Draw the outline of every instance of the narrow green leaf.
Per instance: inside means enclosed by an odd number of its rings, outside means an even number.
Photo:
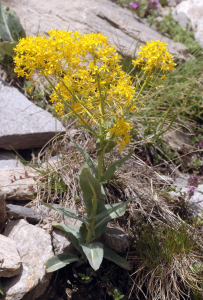
[[[80,186],[82,190],[83,194],[83,198],[89,215],[91,214],[93,199],[95,196],[98,200],[97,212],[102,212],[105,204],[105,196],[103,188],[102,190],[102,186],[99,182],[91,173],[87,168],[83,168],[79,175],[79,180]]]
[[[103,228],[102,227],[111,220],[122,216],[125,213],[127,204],[134,199],[131,199],[127,201],[122,203],[110,204],[105,205],[105,210],[102,212],[92,217],[92,219],[97,219],[96,223],[95,224],[95,233],[97,232],[97,228],[99,227]]]
[[[104,142],[104,146],[105,148],[104,153],[109,153],[117,144],[115,141],[111,140],[107,140]],[[97,156],[99,156],[103,149],[99,149],[97,152]]]
[[[101,182],[105,182],[112,178],[115,172],[129,157],[133,154],[134,150],[135,149],[131,150],[129,154],[123,158],[119,160],[118,160],[111,165],[107,170],[102,177]]]
[[[113,262],[123,268],[129,270],[133,269],[132,268],[129,262],[128,262],[123,258],[117,254],[113,251],[107,248],[104,248],[104,258],[105,258]]]
[[[104,251],[103,250],[103,244],[99,242],[96,242],[88,244],[86,243],[80,243],[81,246],[91,266],[95,271],[98,270],[102,262],[103,258]]]
[[[93,241],[100,236],[101,236],[101,235],[104,231],[108,223],[108,221],[104,222],[106,221],[104,221],[102,222],[97,225],[97,223],[96,224],[95,233],[92,237],[91,241]]]
[[[72,143],[73,143],[83,156],[91,169],[92,169],[96,177],[98,176],[97,168],[96,167],[94,163],[91,159],[87,152],[78,144],[75,142],[73,138],[71,138]]]
[[[84,242],[86,240],[81,236],[80,232],[80,228],[76,226],[69,225],[56,223],[57,222],[52,222],[52,226],[53,226],[67,233],[69,236],[75,248],[82,254],[84,254],[82,249],[80,245],[79,244],[80,242]]]
[[[54,206],[50,204],[40,201],[41,203],[42,204],[47,207],[51,209],[53,209],[64,215],[65,215],[74,219],[81,220],[79,221],[83,222],[92,228],[91,224],[85,219],[81,217],[79,217],[71,210],[67,208],[58,206]]]
[[[26,36],[25,32],[21,24],[14,11],[7,8],[7,6],[6,6],[1,3],[0,4],[0,32],[1,40],[3,41],[16,42],[21,38],[25,38]]]
[[[57,255],[51,258],[45,263],[48,268],[47,271],[48,273],[53,272],[64,267],[69,264],[76,261],[80,261],[80,260],[76,255],[68,253],[63,253],[58,255]]]
[[[1,278],[0,280],[0,294],[3,295],[4,295],[3,290],[2,283],[1,282]]]

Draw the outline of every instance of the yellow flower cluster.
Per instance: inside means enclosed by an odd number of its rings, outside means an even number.
[[[83,35],[79,32],[51,30],[48,36],[28,37],[21,39],[15,50],[16,54],[14,61],[16,66],[14,71],[20,76],[26,76],[29,80],[33,78],[36,70],[42,74],[52,82],[54,87],[51,99],[56,111],[60,114],[64,114],[67,110],[67,105],[71,113],[75,112],[81,117],[80,119],[91,125],[96,125],[100,132],[103,125],[103,132],[115,132],[118,143],[124,148],[124,144],[129,142],[129,125],[122,117],[124,108],[128,107],[132,110],[136,109],[135,104],[131,106],[135,93],[135,87],[132,86],[131,77],[124,72],[120,64],[120,57],[117,53],[115,48],[110,45],[106,37],[100,33],[97,34],[93,33]]]
[[[83,124],[95,134],[105,139],[108,131],[120,145],[120,149],[123,149],[130,140],[129,131],[131,127],[127,121],[123,118],[127,111],[136,111],[135,103],[138,99],[142,90],[135,96],[136,89],[132,84],[132,78],[121,69],[120,58],[115,48],[110,45],[107,39],[103,34],[99,33],[82,34],[78,32],[67,31],[51,30],[48,36],[28,37],[21,39],[15,50],[16,54],[14,61],[16,66],[14,70],[19,76],[26,76],[27,79],[34,80],[36,71],[44,77],[52,87],[53,91],[51,95],[51,100],[57,112],[62,115],[67,113],[67,109],[71,114],[75,114]],[[149,71],[155,68],[159,68],[164,71],[173,69],[175,65],[173,61],[173,57],[167,50],[165,44],[159,41],[153,41],[140,49],[137,60],[133,61],[134,65],[143,64],[143,71]],[[95,129],[91,130],[93,124]]]
[[[115,135],[115,139],[116,141],[120,146],[120,151],[126,147],[124,146],[130,142],[130,139],[129,130],[132,128],[129,123],[124,120],[124,118],[120,118],[122,119],[117,120],[115,125],[114,127],[109,129],[109,131],[111,135]]]
[[[137,59],[132,61],[132,62],[134,66],[139,65],[143,66],[142,67],[142,68],[145,72],[150,71],[157,69],[161,69],[163,72],[173,70],[176,64],[174,62],[173,55],[169,53],[166,47],[167,44],[165,44],[158,40],[156,41],[147,42],[146,41],[147,45],[139,48],[142,50],[138,53]],[[165,75],[162,77],[165,78]]]

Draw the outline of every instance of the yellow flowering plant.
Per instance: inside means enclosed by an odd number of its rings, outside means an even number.
[[[134,66],[140,65],[146,75],[142,85],[138,90],[133,83],[134,79],[123,71],[120,61],[121,58],[102,33],[82,34],[78,32],[51,30],[48,36],[28,37],[21,39],[16,48],[15,65],[15,72],[20,76],[25,76],[29,81],[33,79],[36,71],[40,73],[52,88],[51,101],[57,113],[63,116],[67,111],[77,117],[82,127],[93,134],[97,140],[96,144],[98,160],[98,165],[95,164],[85,150],[72,139],[75,146],[82,154],[86,161],[79,174],[79,183],[83,193],[83,198],[88,214],[87,218],[80,217],[67,208],[55,206],[45,203],[44,205],[72,218],[82,221],[81,227],[61,224],[53,222],[52,225],[68,233],[75,247],[81,254],[80,258],[72,254],[60,254],[47,261],[48,272],[52,272],[72,262],[84,263],[88,260],[91,266],[95,271],[99,268],[104,257],[127,269],[131,269],[129,263],[111,250],[104,247],[102,243],[94,241],[102,234],[110,220],[120,217],[125,213],[127,205],[132,199],[120,204],[105,204],[105,193],[102,184],[111,179],[115,172],[132,154],[134,150],[130,151],[128,155],[115,162],[104,171],[103,164],[105,154],[109,152],[118,144],[120,152],[130,141],[130,133],[131,126],[127,119],[128,112],[136,110],[136,104],[150,76],[157,68],[163,72],[174,69],[173,57],[167,50],[165,45],[159,41],[148,43],[146,47],[142,47],[137,59],[133,61]]]

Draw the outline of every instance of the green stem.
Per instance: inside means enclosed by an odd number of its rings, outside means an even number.
[[[103,161],[104,151],[101,151],[101,152],[98,159],[98,178],[97,178],[99,182],[101,181],[102,173],[102,169]]]
[[[169,124],[163,131],[161,131],[165,122],[167,116],[171,108],[174,101],[173,99],[172,103],[169,108],[163,121],[162,120],[162,124],[158,134],[157,134],[153,137],[156,138],[157,140],[157,138],[168,130],[169,130],[175,120],[187,102],[188,99],[193,89],[196,82],[195,80],[191,87],[188,94],[187,95],[181,106],[177,112],[177,113],[173,115]]]
[[[146,79],[145,80],[138,94],[134,100],[132,102],[127,108],[125,111],[125,113],[120,117],[123,118],[125,116],[130,109],[140,96],[140,95],[145,87],[148,81],[148,79],[150,76],[152,72],[149,72]]]
[[[77,96],[73,93],[72,92],[64,82],[63,80],[62,83],[64,86],[68,91],[71,95],[75,101],[76,102],[80,104],[83,109],[84,109],[91,119],[93,119],[93,121],[96,122],[94,123],[98,125],[98,123],[94,117],[92,112],[83,105],[79,100]]]
[[[68,106],[68,107],[83,124],[87,127],[89,131],[93,133],[95,136],[100,137],[100,135],[89,126],[83,119],[71,106],[71,105],[68,104],[62,96],[57,90],[50,80],[49,80],[48,76],[44,74],[43,70],[41,70],[42,73],[47,81],[48,81],[52,88],[57,94],[63,102],[64,104]]]

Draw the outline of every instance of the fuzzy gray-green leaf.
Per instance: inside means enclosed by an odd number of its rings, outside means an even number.
[[[25,38],[26,36],[25,32],[21,24],[14,11],[10,9],[1,3],[0,4],[0,36],[2,41],[16,42],[21,38]]]
[[[73,138],[71,138],[72,143],[73,143],[83,156],[85,159],[88,165],[93,171],[96,177],[97,177],[98,171],[97,173],[97,169],[95,165],[88,154],[80,145],[75,142]]]
[[[95,224],[95,233],[97,228],[97,227],[101,227],[103,226],[111,220],[122,216],[125,213],[127,204],[134,199],[131,199],[127,201],[122,203],[110,204],[105,205],[105,210],[102,212],[92,217],[92,219],[97,219],[96,223]]]
[[[18,42],[11,42],[5,41],[1,43],[0,44],[0,54],[4,56],[5,55],[13,56],[14,54],[14,48],[16,47],[17,43]]]
[[[57,222],[52,222],[52,226],[61,230],[67,233],[71,240],[75,248],[82,254],[83,254],[83,251],[80,245],[79,244],[80,242],[84,242],[86,237],[84,239],[81,235],[80,232],[80,228],[76,226],[69,225],[56,223]]]
[[[104,258],[105,258],[115,263],[121,267],[125,269],[130,270],[132,269],[130,263],[128,262],[123,258],[117,254],[113,251],[107,248],[104,248]]]
[[[92,200],[95,195],[96,195],[98,202],[97,213],[102,212],[105,204],[105,196],[102,185],[99,182],[91,173],[87,168],[83,168],[79,175],[79,180],[80,186],[82,190],[83,194],[83,198],[89,215],[91,214],[92,204]]]
[[[93,243],[89,243],[91,244],[85,243],[80,243],[81,246],[91,266],[95,271],[98,270],[102,262],[103,258],[104,251],[103,250],[103,244],[99,242],[95,242]]]
[[[76,261],[80,261],[80,260],[76,255],[68,253],[64,253],[57,255],[51,258],[46,262],[46,266],[48,267],[47,271],[48,273],[53,272],[64,267],[69,264]]]
[[[54,206],[52,205],[41,201],[41,205],[42,204],[47,207],[55,210],[64,215],[74,219],[80,220],[80,221],[85,223],[86,224],[91,227],[91,224],[85,219],[81,217],[79,217],[71,210],[67,208],[58,206]]]

